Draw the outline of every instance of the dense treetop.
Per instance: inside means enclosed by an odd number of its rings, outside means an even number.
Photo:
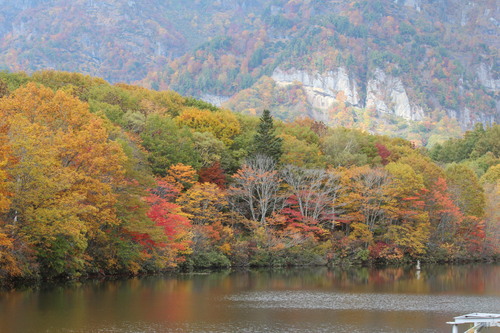
[[[478,127],[460,139],[448,141],[428,151],[408,141],[341,127],[331,128],[309,118],[283,123],[266,110],[261,118],[235,113],[168,91],[159,92],[124,84],[111,85],[100,79],[73,73],[46,71],[31,75],[0,73],[0,273],[1,279],[72,277],[95,274],[155,272],[174,268],[317,264],[348,262],[399,262],[417,260],[452,260],[494,258],[499,254],[499,126]],[[260,145],[266,146],[268,154],[262,154]]]

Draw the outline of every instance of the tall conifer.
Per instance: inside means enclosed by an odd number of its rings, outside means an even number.
[[[271,115],[269,110],[264,110],[262,115],[260,118],[260,122],[257,130],[257,134],[254,136],[253,149],[253,156],[262,155],[268,156],[272,158],[277,163],[278,163],[283,153],[282,146],[282,138],[277,137],[275,133],[275,128],[273,122],[273,118]]]

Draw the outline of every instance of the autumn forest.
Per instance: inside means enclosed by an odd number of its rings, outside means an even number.
[[[0,280],[150,273],[176,269],[180,270],[227,267],[398,263],[426,261],[496,260],[499,254],[500,146],[500,125],[485,127],[478,125],[458,139],[452,139],[427,149],[405,140],[341,127],[331,128],[320,122],[302,117],[289,123],[278,120],[268,110],[260,110],[258,116],[240,114],[170,91],[155,91],[127,84],[112,85],[99,78],[64,72],[41,71],[31,74],[1,72],[0,80]]]

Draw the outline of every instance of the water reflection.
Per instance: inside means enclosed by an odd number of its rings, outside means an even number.
[[[500,265],[469,265],[465,266],[423,266],[418,277],[415,268],[360,268],[347,270],[319,268],[310,269],[256,270],[241,272],[222,272],[210,274],[190,274],[108,281],[92,281],[67,285],[49,286],[0,293],[0,332],[225,332],[421,332],[452,331],[445,323],[455,316],[471,312],[500,312]]]
[[[312,292],[291,291],[293,292],[278,292],[244,293],[237,295],[228,297],[228,299],[234,302],[238,302],[240,307],[265,308],[310,309],[351,310],[384,311],[412,311],[460,313],[481,312],[488,312],[497,307],[499,299],[495,297],[448,296],[394,294],[367,294]]]

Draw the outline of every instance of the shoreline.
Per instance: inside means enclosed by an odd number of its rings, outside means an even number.
[[[219,267],[205,268],[199,267],[192,269],[173,269],[156,272],[143,272],[136,274],[119,273],[115,274],[89,274],[78,277],[59,277],[50,279],[46,278],[22,279],[16,279],[9,281],[0,281],[0,292],[3,292],[27,288],[65,285],[67,283],[83,283],[93,281],[110,281],[163,276],[202,275],[208,275],[223,272],[232,272],[267,271],[271,272],[275,271],[288,270],[292,271],[296,269],[310,269],[314,268],[332,270],[338,269],[345,271],[352,269],[366,268],[377,269],[391,268],[416,269],[416,262],[405,262],[403,263],[376,263],[362,264],[356,263],[332,265],[333,264],[321,265],[298,265],[276,266],[239,266]],[[500,265],[499,258],[478,260],[428,261],[420,260],[422,271],[427,266],[460,266],[486,264],[487,265]]]

